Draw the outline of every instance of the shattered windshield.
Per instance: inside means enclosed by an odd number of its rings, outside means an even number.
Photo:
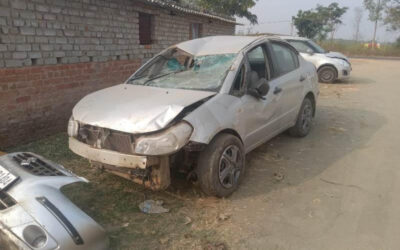
[[[178,49],[174,48],[158,56],[148,65],[128,80],[128,84],[151,86],[165,88],[201,90],[218,91],[221,86],[226,75],[236,56],[236,54],[225,54],[198,56],[194,56]]]

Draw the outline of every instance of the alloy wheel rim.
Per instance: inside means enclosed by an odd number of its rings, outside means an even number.
[[[224,188],[231,188],[236,185],[239,179],[240,174],[242,166],[242,154],[238,146],[234,145],[229,145],[231,146],[226,147],[220,159],[219,166],[219,180],[221,184]]]
[[[324,70],[322,73],[322,79],[325,81],[332,81],[334,77],[334,72],[333,72],[330,70]]]

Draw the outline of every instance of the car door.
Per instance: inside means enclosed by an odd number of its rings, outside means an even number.
[[[306,75],[303,75],[300,68],[299,55],[295,49],[287,43],[279,41],[272,41],[268,43],[268,51],[272,60],[272,78],[269,85],[273,86],[272,92],[276,101],[278,106],[276,111],[279,127],[283,130],[290,126],[297,117],[298,107],[302,100],[303,87],[303,83],[306,79]]]
[[[242,92],[241,99],[242,105],[238,117],[239,123],[245,124],[245,137],[243,138],[246,151],[247,153],[272,137],[279,127],[277,120],[278,115],[276,113],[278,105],[276,97],[271,91],[264,97],[262,98],[257,98],[247,93],[253,86],[256,80],[262,78],[269,80],[271,76],[270,63],[267,52],[266,44],[262,44],[250,49],[244,58],[244,61],[238,74],[241,72],[245,72],[244,77],[236,79],[234,86],[242,86]],[[242,79],[243,83],[236,82],[238,79]],[[272,84],[271,89],[272,91],[273,85]]]

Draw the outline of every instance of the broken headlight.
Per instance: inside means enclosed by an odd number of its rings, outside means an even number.
[[[136,141],[135,151],[137,154],[148,155],[164,155],[173,153],[185,146],[189,139],[191,135],[193,130],[192,126],[185,122],[181,122],[176,125],[160,133],[152,134],[139,137]]]
[[[79,129],[79,123],[77,121],[76,122],[72,116],[71,117],[68,123],[68,136],[73,137],[77,137]]]

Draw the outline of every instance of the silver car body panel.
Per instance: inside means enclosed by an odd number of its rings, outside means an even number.
[[[162,129],[167,125],[187,106],[208,97],[217,94],[214,92],[159,88],[148,86],[143,86],[128,84],[121,84],[119,85],[104,89],[90,94],[77,103],[72,112],[74,119],[84,124],[105,128],[128,133],[147,133],[156,131]]]
[[[46,163],[61,174],[58,176],[52,176],[36,175],[29,171],[13,158],[23,153],[13,153],[0,157],[0,165],[16,176],[18,176],[18,180],[5,190],[1,191],[10,196],[17,203],[0,211],[0,229],[3,231],[1,237],[8,237],[6,240],[15,245],[20,249],[34,249],[49,250],[58,249],[62,250],[89,249],[108,249],[108,240],[102,227],[75,205],[58,190],[63,186],[77,182],[88,182],[83,178],[75,175],[58,164],[52,162],[32,153],[29,153],[31,159],[38,159]],[[46,244],[40,248],[34,248],[29,246],[24,236],[24,230],[31,225],[37,226],[44,231],[47,237]]]

